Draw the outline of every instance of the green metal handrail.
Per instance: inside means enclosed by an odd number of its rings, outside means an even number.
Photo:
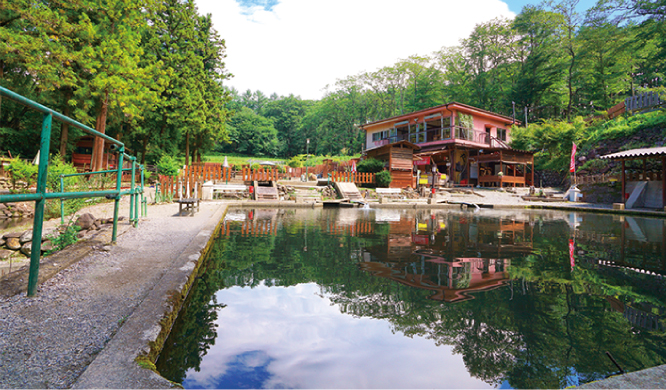
[[[110,197],[114,198],[114,213],[112,237],[112,243],[117,241],[117,226],[120,200],[123,195],[131,195],[131,207],[136,201],[139,192],[143,195],[143,165],[141,167],[142,186],[137,188],[134,183],[136,164],[136,158],[126,154],[123,143],[70,118],[3,87],[0,87],[0,95],[9,98],[30,108],[43,113],[37,182],[35,194],[18,194],[0,195],[0,203],[7,203],[27,201],[36,201],[33,226],[33,234],[27,293],[28,297],[36,294],[41,253],[41,239],[42,235],[45,203],[46,199],[70,199],[77,198]],[[53,118],[78,128],[89,134],[102,138],[112,144],[117,146],[118,159],[117,170],[107,171],[90,172],[85,174],[107,173],[112,172],[117,173],[116,186],[115,190],[94,191],[82,192],[64,192],[64,184],[61,179],[61,191],[47,193],[46,188],[52,122]],[[127,191],[121,191],[121,187],[124,156],[132,161],[132,188]],[[130,221],[136,225],[138,221],[137,212],[130,207]]]

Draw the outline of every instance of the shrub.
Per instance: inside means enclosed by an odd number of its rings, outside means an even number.
[[[23,181],[25,184],[25,189],[29,188],[36,179],[38,171],[38,166],[25,161],[17,157],[17,158],[12,159],[10,164],[8,168],[13,189],[17,189],[17,185],[19,181]]]
[[[369,158],[359,162],[356,167],[358,172],[371,173],[378,173],[383,171],[384,167],[384,162],[373,158]]]
[[[287,162],[288,167],[297,168],[303,167],[305,159],[306,159],[306,155],[297,155],[293,157]]]
[[[160,159],[156,165],[157,169],[158,169],[158,173],[169,176],[177,176],[179,171],[180,166],[178,162],[173,157],[168,155],[163,155]]]
[[[377,187],[388,187],[392,181],[392,177],[390,172],[385,170],[380,172],[376,173],[375,178],[375,180]]]
[[[49,166],[47,178],[47,186],[51,191],[60,192],[60,175],[65,174],[73,174],[77,172],[75,167],[72,164],[66,163],[59,153],[52,157]],[[80,177],[68,177],[64,179],[65,190],[80,183]]]

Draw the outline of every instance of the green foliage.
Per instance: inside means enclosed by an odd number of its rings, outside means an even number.
[[[61,155],[57,154],[52,156],[49,165],[47,177],[47,188],[54,192],[60,192],[60,175],[74,174],[77,173],[76,169],[72,164],[65,162]],[[64,180],[64,189],[67,191],[78,184],[81,180],[80,177],[66,177]]]
[[[371,173],[375,173],[382,172],[384,168],[384,162],[373,158],[368,158],[358,162],[356,167],[358,172]]]
[[[177,176],[179,172],[180,166],[179,162],[171,156],[165,155],[160,158],[160,159],[156,166],[158,170],[158,173],[168,176]]]
[[[24,190],[29,188],[37,178],[38,166],[17,157],[11,160],[10,164],[7,169],[10,175],[10,180],[12,184],[13,189],[16,190],[19,182],[20,181],[25,183]]]
[[[390,172],[388,170],[384,170],[375,174],[375,182],[378,188],[379,187],[388,187],[392,181],[392,177]]]
[[[517,149],[531,151],[535,151],[535,163],[536,169],[549,169],[559,171],[563,171],[569,167],[572,145],[574,142],[579,146],[584,138],[586,126],[583,117],[576,117],[572,123],[564,121],[550,120],[546,120],[538,124],[533,124],[526,128],[513,128],[511,146]]]
[[[303,155],[297,155],[293,157],[287,162],[288,167],[297,168],[303,167],[304,161]]]
[[[66,227],[64,231],[58,235],[50,235],[46,237],[51,241],[53,245],[53,249],[47,252],[47,255],[60,250],[64,249],[64,248],[77,242],[78,238],[77,234],[82,229],[78,226],[70,224]]]
[[[257,156],[277,156],[278,152],[279,144],[277,136],[277,132],[271,120],[260,115],[243,106],[240,111],[236,112],[230,119],[228,128],[229,136],[229,143],[221,146],[220,152],[232,152]]]

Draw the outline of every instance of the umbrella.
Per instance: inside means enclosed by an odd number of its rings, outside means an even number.
[[[223,164],[223,167],[228,168],[229,168],[228,159],[227,161],[227,156],[225,156]]]

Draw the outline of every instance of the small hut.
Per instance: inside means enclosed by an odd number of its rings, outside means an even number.
[[[385,166],[389,169],[392,177],[390,188],[400,188],[411,187],[413,184],[413,165],[414,151],[420,149],[420,147],[410,142],[404,140],[393,143],[366,150],[364,155],[369,158],[373,158],[385,162]]]

